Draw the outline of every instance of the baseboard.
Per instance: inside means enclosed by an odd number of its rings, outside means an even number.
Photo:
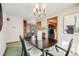
[[[6,43],[8,44],[15,43],[13,42],[18,42],[19,40],[18,41],[8,42]]]

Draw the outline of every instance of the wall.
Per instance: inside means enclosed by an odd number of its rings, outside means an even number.
[[[6,18],[9,17],[10,20],[8,21],[6,20],[6,31],[8,35],[6,35],[7,39],[6,37],[7,41],[6,42],[8,43],[12,42],[19,41],[19,35],[23,36],[23,19],[22,18],[13,16],[8,16],[8,14]]]
[[[19,39],[19,35],[22,35],[23,37],[23,18],[19,16],[14,16],[8,15],[8,12],[7,14],[5,8],[8,7],[3,5],[5,4],[2,4],[2,6],[4,15],[3,19],[4,17],[4,24],[3,22],[4,26],[4,30],[3,28],[4,31],[2,31],[6,34],[5,35],[6,40],[5,38],[6,42],[6,43],[15,42],[13,41],[18,41]],[[8,22],[7,20],[7,16],[10,20]]]
[[[3,25],[2,29],[0,33],[0,55],[1,57],[4,53],[6,48],[6,33],[5,35],[6,32],[5,27],[6,29],[5,21],[5,17],[6,15],[3,11]]]

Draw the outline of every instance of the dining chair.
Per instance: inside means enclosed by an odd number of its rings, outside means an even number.
[[[51,51],[49,49],[47,49],[45,51],[46,52],[46,57],[48,54],[49,56],[62,56],[65,55],[65,56],[68,56],[70,52],[70,49],[71,49],[72,43],[73,42],[73,39],[71,39],[68,46],[68,49],[66,50],[64,48],[60,47],[58,45],[56,45],[52,47]],[[53,49],[53,50],[52,50]],[[51,52],[52,51],[52,52]]]
[[[25,56],[29,55],[26,50],[25,44],[23,39],[20,34],[19,38],[20,36],[20,40],[22,45],[22,49],[21,56],[24,55]]]
[[[20,36],[20,38],[22,46],[22,50],[21,57],[22,55],[27,56],[43,56],[43,55],[42,51],[38,49],[29,43],[30,42],[26,41]],[[27,46],[30,44],[31,46],[32,47],[28,49]],[[28,42],[28,43],[27,44],[27,42]]]

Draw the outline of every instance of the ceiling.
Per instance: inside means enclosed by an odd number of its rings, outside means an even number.
[[[35,4],[33,3],[2,3],[3,11],[8,15],[12,16],[25,17],[31,18],[34,17],[33,13],[33,9],[35,6]],[[72,3],[46,3],[46,7],[47,15],[55,14],[55,13],[60,11],[71,6],[72,5],[74,4]]]

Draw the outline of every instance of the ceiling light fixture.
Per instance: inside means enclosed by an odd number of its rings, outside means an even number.
[[[37,3],[39,4],[36,4],[34,9],[33,10],[34,15],[40,16],[45,15],[46,15],[46,5],[42,3]]]

